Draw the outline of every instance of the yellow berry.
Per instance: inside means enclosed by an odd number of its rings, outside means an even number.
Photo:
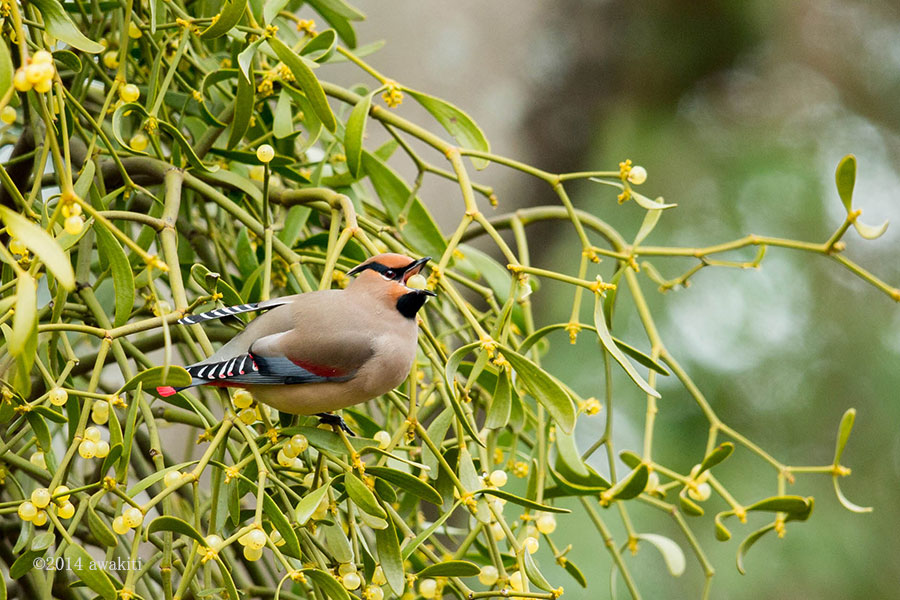
[[[510,587],[515,591],[519,592],[524,591],[522,574],[520,571],[516,571],[510,575],[509,580]]]
[[[30,501],[25,501],[20,504],[18,508],[18,514],[21,519],[25,521],[32,521],[38,512],[37,507]]]
[[[96,427],[90,426],[85,429],[84,434],[84,438],[93,442],[99,442],[101,439],[101,434],[100,430]]]
[[[50,503],[51,495],[48,489],[42,487],[34,490],[31,495],[31,502],[38,508],[44,508]]]
[[[82,213],[82,209],[81,205],[74,201],[70,201],[63,204],[62,208],[62,212],[65,217],[76,216],[80,216]]]
[[[308,447],[308,440],[304,435],[300,434],[295,434],[291,439],[289,443],[291,447],[293,452],[295,452],[295,456],[305,451]]]
[[[265,546],[267,539],[265,532],[259,529],[253,529],[244,536],[245,544],[248,547],[254,549],[260,549]]]
[[[52,79],[44,79],[35,84],[34,85],[34,90],[40,93],[45,93],[49,92],[52,87]]]
[[[207,546],[217,551],[222,545],[224,541],[219,535],[215,534],[211,534],[205,537],[205,541]]]
[[[495,541],[502,541],[505,537],[505,533],[502,527],[499,523],[495,522],[491,524],[491,534]]]
[[[539,532],[543,534],[550,534],[554,532],[556,528],[556,520],[554,516],[550,514],[541,514],[536,521],[536,525]]]
[[[26,92],[32,89],[32,84],[29,82],[24,69],[20,67],[14,75],[13,82],[15,89],[20,92]]]
[[[117,51],[108,51],[103,55],[102,60],[104,65],[109,69],[115,69],[119,66],[118,53]]]
[[[246,560],[251,561],[256,561],[260,559],[262,555],[262,548],[252,548],[249,546],[245,546],[243,550],[243,555]]]
[[[392,438],[388,432],[382,430],[377,432],[374,436],[374,440],[378,443],[378,447],[383,450],[387,448],[390,444]]]
[[[56,406],[61,406],[66,404],[68,398],[68,394],[65,389],[57,387],[52,389],[49,393],[49,399],[51,403]]]
[[[45,454],[41,451],[35,451],[31,456],[29,460],[33,464],[41,468],[46,468]]]
[[[40,509],[32,520],[32,522],[35,526],[40,527],[47,523],[48,517],[46,511]]]
[[[142,32],[140,28],[133,22],[129,22],[128,33],[129,37],[133,39],[137,39],[142,36]]]
[[[250,167],[249,172],[249,176],[251,180],[262,182],[264,178],[265,167],[260,165],[255,165]]]
[[[352,563],[341,563],[338,568],[338,573],[341,577],[349,573],[356,573],[357,571],[356,565]]]
[[[406,287],[413,289],[425,289],[427,285],[427,280],[422,274],[418,273],[408,278],[406,282]]]
[[[311,471],[304,476],[301,483],[304,487],[311,488],[313,484],[315,473]]]
[[[359,575],[355,572],[351,572],[346,574],[341,577],[341,581],[345,589],[350,590],[354,590],[358,588],[361,583],[361,579]]]
[[[17,112],[12,106],[6,105],[0,113],[0,120],[7,124],[11,124],[15,122],[17,117]]]
[[[533,537],[528,537],[524,539],[523,545],[530,555],[536,553],[539,548],[539,543],[537,539]]]
[[[122,515],[124,523],[128,528],[134,528],[138,526],[143,522],[144,516],[142,511],[136,507],[129,507]]]
[[[492,565],[487,565],[482,568],[478,576],[479,582],[486,586],[493,586],[497,582],[499,575],[497,568]]]
[[[33,85],[48,78],[47,74],[48,68],[50,73],[50,77],[52,77],[52,66],[47,64],[38,64],[32,63],[25,67],[25,75],[29,83]]]
[[[641,166],[633,166],[629,172],[627,178],[629,182],[635,185],[639,185],[645,182],[647,178],[647,172],[645,168]]]
[[[57,513],[60,518],[65,519],[69,519],[73,516],[75,512],[75,508],[72,503],[67,501],[61,505],[58,509]]]
[[[503,487],[507,483],[508,479],[507,473],[503,470],[498,469],[492,472],[489,478],[490,484],[496,487]]]
[[[68,493],[70,491],[68,487],[64,485],[61,485],[56,487],[53,493],[55,500],[58,504],[63,504],[69,500],[70,496]]]
[[[8,246],[9,250],[14,254],[20,255],[24,255],[28,253],[28,249],[26,245],[20,240],[14,238],[10,240]]]
[[[91,459],[95,457],[97,451],[97,447],[95,443],[89,440],[84,440],[80,443],[78,451],[81,457],[85,459]]]
[[[419,593],[423,598],[430,599],[435,597],[437,586],[437,582],[433,579],[427,578],[422,580],[419,584],[418,589]]]
[[[123,516],[119,516],[115,517],[112,523],[112,528],[116,534],[122,535],[128,532],[130,528],[126,525]]]
[[[80,234],[83,229],[84,225],[84,221],[82,217],[78,216],[73,216],[66,218],[64,224],[64,228],[66,232],[72,235],[76,235]]]
[[[138,151],[142,151],[148,147],[149,143],[149,139],[144,133],[138,132],[131,137],[129,141],[129,145],[133,150]]]
[[[372,583],[377,586],[383,585],[387,583],[386,577],[381,566],[376,566],[372,578]]]
[[[166,473],[164,477],[164,483],[166,487],[170,487],[180,483],[182,478],[182,474],[179,470],[174,470]]]
[[[31,60],[32,64],[53,64],[53,57],[51,53],[45,50],[38,50],[33,56]]]
[[[264,163],[268,163],[274,158],[275,154],[274,150],[271,145],[263,144],[257,150],[256,155],[259,160]]]
[[[364,598],[367,598],[367,600],[384,600],[384,592],[379,586],[375,585],[371,585],[366,588],[364,595]]]
[[[688,487],[688,496],[695,501],[702,502],[707,500],[711,494],[711,487],[709,483],[704,482],[698,484],[694,487]]]
[[[105,440],[101,440],[98,442],[96,442],[96,456],[99,458],[104,458],[109,455],[110,448],[109,444]]]
[[[123,102],[129,103],[130,102],[134,102],[138,100],[140,96],[139,90],[137,86],[133,84],[127,84],[120,87],[118,91],[119,91],[119,95]]]
[[[238,389],[234,394],[232,398],[233,403],[235,407],[239,409],[243,409],[247,408],[251,406],[253,402],[253,397],[249,391],[242,389]]]
[[[246,425],[250,425],[257,421],[258,418],[256,410],[252,408],[247,408],[240,411],[238,415],[239,419]]]
[[[294,458],[287,455],[284,448],[278,450],[277,456],[277,460],[280,465],[287,468],[293,466]]]

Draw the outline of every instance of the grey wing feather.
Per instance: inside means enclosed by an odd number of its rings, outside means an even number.
[[[233,315],[249,312],[270,309],[293,301],[291,296],[254,303],[249,303],[228,307],[221,308],[194,315],[186,316],[176,322],[179,324],[188,325],[192,325]]]

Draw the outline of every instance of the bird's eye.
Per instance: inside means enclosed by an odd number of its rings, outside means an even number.
[[[397,273],[393,269],[389,269],[384,272],[384,276],[389,279],[393,279],[396,277]]]

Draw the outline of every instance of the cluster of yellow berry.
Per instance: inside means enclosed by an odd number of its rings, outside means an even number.
[[[14,107],[8,105],[3,107],[2,111],[0,111],[0,121],[6,124],[11,124],[15,122],[17,118],[17,113]]]
[[[84,224],[84,219],[81,204],[77,201],[72,192],[65,192],[60,199],[61,205],[61,211],[64,218],[64,228],[66,232],[72,235],[78,235],[83,230]]]
[[[30,59],[27,65],[19,67],[14,75],[13,82],[14,88],[20,92],[26,92],[32,89],[40,93],[45,93],[51,90],[53,78],[56,72],[52,54],[45,50],[38,50]]]
[[[250,392],[239,388],[232,397],[233,406],[238,410],[237,416],[245,425],[251,425],[260,419],[259,407],[254,405],[254,400]]]
[[[686,485],[688,496],[695,501],[702,502],[707,500],[711,494],[711,487],[708,482],[709,472],[708,470],[699,473],[700,465],[698,464],[691,469],[690,478]]]
[[[97,427],[91,426],[85,429],[84,434],[84,438],[79,445],[78,450],[80,456],[85,459],[91,459],[95,457],[100,458],[104,458],[109,454],[110,448],[108,442],[102,439],[100,430]]]
[[[112,527],[116,534],[122,535],[126,534],[129,530],[136,528],[141,525],[144,519],[144,514],[142,510],[134,506],[130,506],[120,515],[113,519]]]
[[[239,538],[238,542],[244,547],[243,552],[244,557],[250,561],[255,561],[260,559],[262,555],[262,550],[268,541],[268,537],[262,529],[254,529],[249,531]]]
[[[52,498],[56,507],[56,513],[59,518],[68,519],[74,515],[76,507],[70,502],[69,487],[62,485],[57,487],[52,495],[47,488],[38,488],[33,491],[29,500],[22,502],[18,508],[18,515],[23,521],[32,522],[35,526],[40,527],[47,523],[48,519],[47,512]]]
[[[291,467],[302,468],[303,464],[298,457],[300,453],[304,452],[309,446],[307,438],[301,434],[296,434],[289,439],[278,451],[277,456],[277,460],[280,465],[287,468]]]
[[[355,564],[351,563],[343,563],[338,566],[337,573],[338,578],[346,590],[357,590],[362,584],[362,579],[358,572]],[[384,592],[380,586],[386,584],[386,579],[380,566],[377,566],[373,574],[372,580],[362,593],[363,600],[383,600],[384,596]]]

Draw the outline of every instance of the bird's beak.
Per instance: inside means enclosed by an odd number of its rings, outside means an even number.
[[[412,263],[404,270],[402,280],[405,285],[409,278],[419,273],[426,263],[431,260],[431,257],[424,257],[417,260]],[[434,292],[424,289],[416,289],[412,291],[430,296],[437,296]]]

